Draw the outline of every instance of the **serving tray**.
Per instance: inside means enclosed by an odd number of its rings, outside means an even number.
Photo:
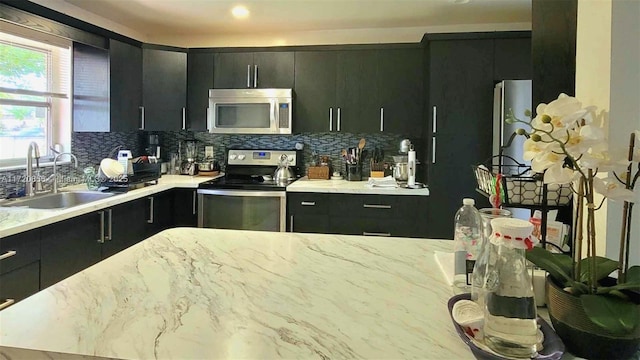
[[[534,359],[547,360],[560,360],[565,350],[564,344],[551,327],[545,320],[538,316],[537,322],[544,336],[543,344],[543,348]],[[467,344],[476,358],[483,360],[510,360],[511,358],[498,355],[494,353],[487,352],[476,345],[469,337],[461,326],[454,321],[453,317],[452,310],[455,303],[460,300],[470,300],[470,293],[466,293],[452,296],[448,302],[448,309],[454,326],[458,334],[464,343]]]

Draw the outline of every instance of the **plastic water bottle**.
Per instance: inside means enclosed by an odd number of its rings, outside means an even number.
[[[482,243],[482,220],[479,211],[474,207],[475,203],[474,199],[468,198],[464,198],[462,207],[456,213],[454,221],[454,293],[471,293],[471,276],[476,258]]]

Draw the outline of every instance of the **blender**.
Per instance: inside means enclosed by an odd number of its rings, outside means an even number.
[[[186,175],[196,175],[198,172],[196,160],[197,152],[197,145],[196,140],[185,140],[182,148],[184,152],[184,156],[182,157],[181,174]]]

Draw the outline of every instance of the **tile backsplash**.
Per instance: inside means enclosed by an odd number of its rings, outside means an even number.
[[[103,158],[116,155],[115,149],[119,146],[131,150],[134,156],[143,154],[146,135],[158,133],[164,161],[168,161],[169,153],[177,153],[181,142],[188,139],[197,139],[199,158],[204,158],[205,145],[213,146],[215,158],[224,165],[224,155],[227,148],[294,149],[297,143],[303,144],[303,170],[305,171],[312,159],[312,154],[329,155],[334,169],[344,172],[344,162],[339,154],[342,148],[356,147],[361,137],[366,139],[365,149],[371,150],[376,147],[383,149],[388,161],[392,161],[391,155],[397,154],[400,141],[407,136],[396,134],[379,133],[371,134],[341,133],[305,133],[289,135],[244,135],[212,134],[204,132],[176,131],[152,132],[132,131],[134,132],[112,132],[108,133],[86,132],[72,134],[72,151],[78,160],[78,169],[67,163],[59,166],[59,186],[83,182],[82,169],[88,166],[97,166]],[[0,198],[4,198],[24,187],[24,169],[20,170],[0,171]],[[420,138],[410,138],[415,145],[418,155],[423,147]],[[52,167],[46,167],[41,170],[42,179],[52,174]],[[368,173],[368,162],[364,162],[363,173]]]

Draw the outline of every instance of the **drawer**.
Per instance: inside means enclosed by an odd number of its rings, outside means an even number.
[[[375,218],[358,218],[332,217],[330,221],[331,229],[343,234],[352,235],[375,236],[410,237],[421,237],[418,228],[418,223],[412,219],[399,219],[389,218],[385,219]]]
[[[40,259],[40,231],[36,229],[0,239],[0,275],[31,263]]]
[[[39,277],[40,269],[39,262],[37,261],[27,265],[0,275],[0,307],[3,304],[15,303],[39,291]]]
[[[313,193],[287,193],[287,202],[289,214],[296,215],[328,214],[331,203],[330,204],[331,199],[327,194]]]
[[[420,210],[417,196],[364,195],[344,194],[339,196],[332,194],[332,199],[333,205],[330,212],[332,216],[340,216],[351,217],[355,216],[362,217],[385,218],[410,218],[414,219],[416,212]]]

